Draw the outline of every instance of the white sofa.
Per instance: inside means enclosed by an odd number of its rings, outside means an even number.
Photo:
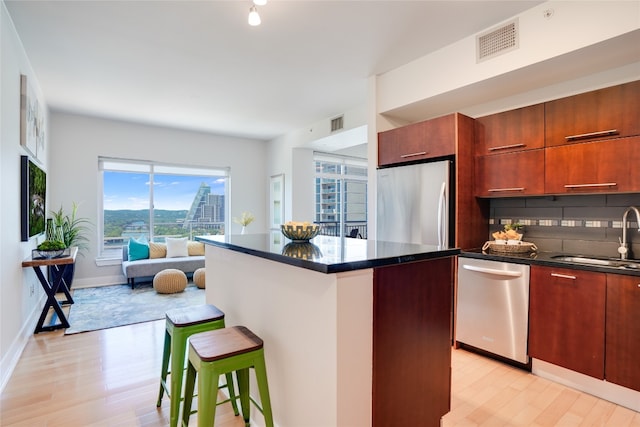
[[[172,268],[181,270],[189,274],[194,272],[199,268],[205,267],[205,259],[204,255],[198,255],[167,258],[151,258],[129,261],[128,250],[127,245],[123,245],[122,269],[125,276],[133,289],[135,285],[135,278],[153,277],[162,270]]]

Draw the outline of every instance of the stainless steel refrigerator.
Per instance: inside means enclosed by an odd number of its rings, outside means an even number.
[[[377,174],[377,240],[406,243],[418,243],[438,246],[442,250],[450,247],[450,223],[452,192],[450,184],[450,171],[452,167],[452,160],[441,161],[378,169]]]

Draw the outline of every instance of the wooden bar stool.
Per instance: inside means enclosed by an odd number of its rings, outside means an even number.
[[[185,393],[182,417],[183,427],[188,425],[196,377],[198,381],[198,427],[213,427],[215,418],[217,387],[220,375],[236,371],[243,417],[246,426],[249,426],[251,401],[263,415],[267,427],[273,427],[273,419],[269,393],[264,355],[263,341],[243,325],[200,333],[192,336],[189,341],[189,360],[185,385]],[[249,368],[254,368],[262,407],[257,404],[249,395]]]
[[[156,407],[160,407],[165,391],[170,399],[170,427],[178,426],[180,403],[182,396],[182,387],[188,338],[194,334],[217,329],[225,328],[224,318],[225,314],[213,305],[206,304],[197,306],[170,310],[166,312],[166,325],[159,395]],[[235,415],[239,414],[236,401],[232,375],[230,372],[226,377],[230,398]],[[168,374],[171,374],[170,384],[168,387],[166,379]],[[169,363],[171,359],[171,368],[169,371]]]

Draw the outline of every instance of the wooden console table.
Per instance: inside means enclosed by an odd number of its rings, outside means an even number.
[[[68,287],[62,277],[67,266],[74,263],[78,250],[77,246],[70,248],[69,255],[57,258],[36,258],[30,257],[22,262],[22,268],[33,267],[36,274],[47,296],[47,299],[41,313],[39,320],[35,329],[35,333],[63,328],[68,328],[70,325],[67,318],[62,309],[62,305],[66,305],[74,303]],[[46,276],[43,273],[41,267],[47,267],[54,266],[61,270],[54,283],[50,283]],[[50,307],[53,308],[61,322],[53,325],[43,326]],[[63,292],[67,300],[61,301],[56,300],[56,293]]]

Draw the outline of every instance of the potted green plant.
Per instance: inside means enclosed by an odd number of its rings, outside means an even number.
[[[63,254],[66,247],[63,241],[51,239],[47,239],[40,243],[37,247],[37,252],[41,257],[48,258],[54,258],[59,256]]]
[[[51,225],[52,229],[50,233],[64,244],[64,248],[74,247],[78,247],[78,254],[83,255],[83,252],[88,249],[89,238],[88,235],[91,223],[87,218],[77,216],[78,203],[73,202],[71,212],[65,212],[62,206],[56,211],[51,211],[51,221],[47,223]],[[75,270],[75,264],[70,264],[64,271],[63,279],[70,289]],[[55,280],[60,271],[56,268],[49,268],[50,279]],[[49,230],[47,235],[49,236]]]

